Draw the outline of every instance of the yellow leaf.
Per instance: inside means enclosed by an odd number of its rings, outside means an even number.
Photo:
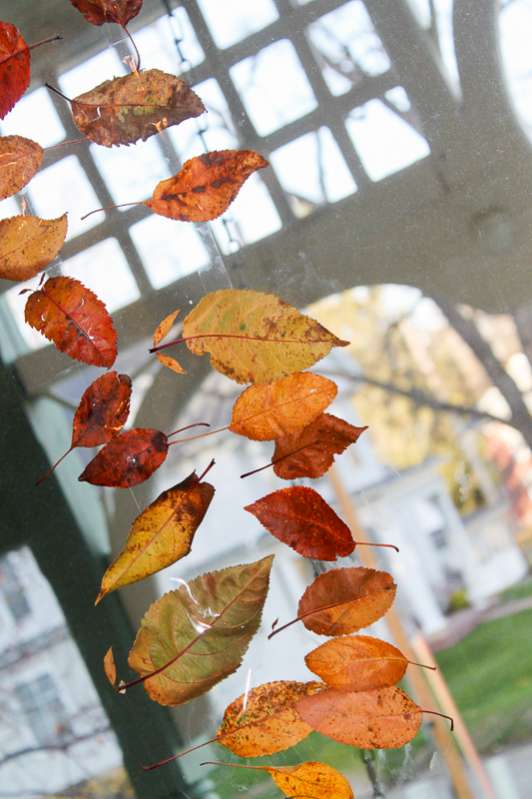
[[[175,322],[176,319],[180,312],[180,309],[176,309],[165,317],[160,323],[154,332],[153,337],[153,346],[155,347],[167,336]],[[180,365],[176,359],[168,355],[157,352],[156,356],[159,362],[164,366],[179,374],[185,374],[186,370]]]
[[[346,346],[348,342],[340,340],[316,321],[303,314],[274,295],[250,290],[223,289],[206,295],[186,317],[183,326],[183,336],[189,349],[196,355],[210,354],[212,367],[239,383],[267,382],[286,375],[303,370],[322,358],[335,346]]]
[[[95,605],[108,593],[121,587],[140,580],[161,570],[187,555],[190,550],[194,535],[204,516],[215,492],[214,487],[206,482],[200,482],[194,473],[172,488],[164,492],[137,517],[133,524],[125,547],[117,558],[105,572]]]
[[[337,387],[334,382],[324,377],[307,372],[299,372],[266,384],[252,385],[244,391],[236,401],[233,408],[230,430],[253,440],[272,440],[299,432],[317,418],[336,396]]]
[[[104,671],[107,678],[110,684],[114,687],[116,684],[116,679],[117,675],[113,652],[112,647],[109,647],[104,657],[103,661]]]
[[[348,782],[342,774],[333,768],[325,764],[317,762],[307,762],[292,766],[288,766],[275,768],[271,767],[266,769],[270,774],[273,780],[286,797],[292,797],[305,796],[309,799],[354,799],[354,795]]]
[[[47,220],[32,216],[17,216],[6,219],[0,221],[0,278],[16,281],[28,280],[46,267],[56,257],[64,243],[67,231],[67,213],[57,219]]]

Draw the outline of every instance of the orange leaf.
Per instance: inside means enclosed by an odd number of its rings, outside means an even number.
[[[27,185],[41,165],[44,151],[40,145],[29,139],[19,136],[0,137],[0,200],[14,195]]]
[[[311,732],[311,727],[298,716],[295,707],[302,698],[322,689],[322,684],[316,682],[276,681],[263,684],[240,696],[227,706],[215,740],[240,757],[252,757],[271,754],[282,751],[300,742]]]
[[[314,730],[336,741],[362,748],[398,748],[412,740],[418,732],[422,717],[422,711],[403,691],[394,687],[388,687],[375,690],[349,693],[331,689],[321,692],[316,695],[302,698],[297,705],[297,712]]]
[[[220,216],[228,207],[235,198],[245,180],[255,171],[266,167],[269,163],[255,151],[222,150],[208,153],[189,159],[176,175],[156,185],[152,198],[144,203],[158,214],[182,221],[201,222],[213,220]]]
[[[31,294],[26,304],[25,313],[25,321],[55,343],[57,348],[71,357],[88,364],[107,367],[112,366],[116,357],[116,334],[112,320],[103,303],[79,281],[68,277],[52,277],[40,289]]]
[[[109,647],[104,657],[103,661],[104,671],[107,678],[109,682],[113,687],[116,685],[117,675],[116,667],[112,647]]]
[[[118,434],[109,441],[89,463],[78,479],[96,485],[127,488],[145,481],[166,460],[168,449],[168,440],[166,435],[159,430],[148,428],[135,428]]]
[[[0,119],[4,118],[24,93],[29,85],[30,79],[30,51],[20,32],[13,24],[6,22],[0,22]]]
[[[337,391],[337,385],[329,379],[307,372],[299,372],[266,384],[258,384],[251,386],[240,395],[233,407],[230,431],[254,440],[271,440],[300,431],[314,420],[335,398]]]
[[[62,247],[67,233],[67,213],[60,218],[49,220],[41,219],[34,216],[20,215],[5,219],[0,221],[0,278],[17,281],[26,280],[34,276],[48,266],[58,254]]]
[[[298,433],[294,433],[277,438],[273,458],[275,474],[282,479],[291,480],[301,477],[319,478],[325,473],[333,463],[335,454],[341,454],[350,444],[355,443],[367,427],[355,427],[332,415],[324,413]]]
[[[73,420],[72,447],[93,447],[107,442],[115,436],[122,428],[126,421],[129,414],[131,391],[131,380],[128,375],[120,374],[115,371],[110,371],[98,378],[89,385],[82,396]]]
[[[153,347],[156,347],[160,342],[164,340],[171,330],[180,311],[179,309],[176,309],[162,320],[154,332],[153,337]],[[178,374],[185,374],[186,372],[176,359],[170,356],[157,352],[156,356],[160,363]]]
[[[378,620],[391,606],[395,597],[396,586],[390,573],[361,567],[335,568],[319,575],[305,591],[299,603],[297,618],[270,633],[270,638],[294,623],[301,620],[306,628],[319,634],[333,636],[349,634]]]
[[[316,674],[331,687],[339,690],[353,692],[370,690],[395,685],[404,675],[409,662],[398,648],[386,642],[370,636],[347,636],[331,639],[306,655],[305,662],[310,671]]]
[[[330,561],[349,555],[355,549],[355,542],[348,527],[317,492],[308,487],[296,486],[276,491],[243,508],[258,519],[268,531],[305,557]]]
[[[124,26],[140,12],[142,6],[143,0],[70,0],[73,6],[78,9],[91,24],[99,26],[107,22],[115,23]]]
[[[286,798],[293,799],[304,796],[308,799],[355,799],[348,781],[341,773],[326,764],[310,761],[291,766],[253,766],[236,763],[226,763],[219,761],[208,761],[200,765],[212,765],[263,771],[268,773]]]

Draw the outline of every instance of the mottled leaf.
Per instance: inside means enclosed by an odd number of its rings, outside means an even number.
[[[183,80],[157,69],[152,69],[108,80],[89,91],[75,98],[72,102],[73,120],[78,128],[89,140],[107,147],[132,144],[139,140],[143,141],[167,128],[178,124],[190,118],[199,116],[205,109],[200,99]]]
[[[342,636],[326,642],[306,655],[305,662],[308,668],[330,686],[338,690],[354,692],[371,690],[395,685],[404,675],[409,662],[398,648],[387,642],[370,636]]]
[[[183,333],[188,348],[196,355],[210,354],[212,367],[239,383],[254,383],[267,382],[305,369],[328,354],[332,347],[347,345],[315,321],[284,302],[274,295],[250,290],[223,289],[206,295],[184,320]]]
[[[330,561],[349,555],[355,549],[355,542],[348,527],[318,493],[311,488],[300,486],[295,486],[275,491],[247,506],[243,509],[253,514],[270,533],[305,557]]]
[[[413,739],[419,730],[423,711],[402,691],[394,686],[375,690],[350,693],[329,689],[321,692],[315,696],[305,697],[300,700],[297,706],[297,712],[314,730],[336,741],[362,748],[399,748]]]
[[[300,432],[287,435],[277,438],[273,457],[274,469],[275,474],[282,479],[293,480],[302,477],[317,478],[326,473],[333,463],[335,454],[341,454],[350,444],[355,443],[367,427],[354,427],[345,421],[330,414],[322,414]]]
[[[230,431],[254,440],[272,440],[300,431],[314,420],[335,398],[337,391],[337,385],[329,379],[307,372],[300,372],[276,380],[270,383],[250,386],[238,398],[233,407]]]
[[[28,280],[47,267],[54,259],[62,248],[67,232],[67,213],[57,219],[47,220],[32,216],[21,215],[5,219],[0,221],[0,278],[16,281]]]
[[[109,647],[105,655],[103,660],[104,672],[110,684],[114,687],[116,684],[117,674],[113,651],[112,647]]]
[[[102,301],[79,281],[68,277],[52,277],[40,289],[31,294],[26,304],[25,313],[26,322],[43,334],[54,343],[57,348],[71,357],[88,364],[106,367],[112,366],[116,357],[116,334],[111,317]]]
[[[109,592],[142,579],[161,570],[187,555],[190,550],[195,533],[205,515],[215,492],[214,486],[206,482],[200,482],[196,474],[192,473],[185,480],[164,492],[135,519],[125,546],[115,561],[109,566],[104,575],[96,604]]]
[[[73,6],[78,9],[91,24],[99,26],[107,22],[114,23],[124,26],[140,12],[142,6],[143,0],[70,0]]]
[[[285,797],[307,797],[307,799],[355,799],[348,780],[337,770],[326,764],[312,761],[290,766],[266,767],[277,787],[282,791]]]
[[[203,222],[215,219],[223,213],[235,198],[244,182],[253,172],[268,166],[268,162],[255,151],[222,150],[207,153],[187,160],[178,174],[161,182],[156,186],[151,199],[144,203],[158,214],[177,220],[195,222]]]
[[[130,487],[145,481],[166,459],[169,446],[167,436],[159,430],[148,428],[136,428],[119,433],[107,443],[89,463],[78,479],[96,485],[124,488]]]
[[[153,347],[155,347],[159,344],[166,338],[173,326],[177,317],[180,312],[179,308],[165,317],[158,326],[154,332],[153,337]],[[185,371],[175,358],[159,352],[157,352],[156,356],[160,363],[178,374],[184,374]]]
[[[316,682],[276,681],[261,685],[243,694],[228,705],[225,711],[222,722],[217,732],[216,741],[240,757],[252,757],[277,753],[295,745],[305,738],[311,731],[311,727],[299,717],[295,709],[300,699],[323,689],[323,684]]]
[[[253,563],[235,566],[203,574],[167,594],[151,605],[144,617],[128,659],[129,665],[141,676],[148,695],[159,704],[175,706],[201,695],[237,669],[260,622],[263,605],[266,598],[273,556],[269,556]]]
[[[106,373],[95,380],[89,385],[82,396],[74,417],[71,447],[93,447],[107,442],[119,433],[126,421],[129,414],[131,391],[131,380],[128,375],[120,374],[115,371]]]
[[[40,145],[29,139],[17,135],[0,137],[0,201],[17,193],[28,184],[41,165],[44,151]]]
[[[30,79],[30,51],[19,30],[12,23],[0,21],[0,119],[4,118],[24,93],[29,85]]]

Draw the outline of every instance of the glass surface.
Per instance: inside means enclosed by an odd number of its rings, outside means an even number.
[[[159,68],[182,77],[202,99],[207,112],[130,146],[103,147],[79,137],[67,101],[44,86],[46,82],[71,98],[131,69],[132,48],[118,25],[91,26],[68,0],[0,2],[0,18],[17,24],[30,44],[61,32],[65,39],[32,50],[32,79],[28,91],[0,123],[0,136],[25,135],[45,147],[43,165],[25,190],[0,202],[0,220],[17,214],[70,215],[67,242],[45,273],[79,279],[106,303],[118,331],[119,353],[113,368],[132,377],[133,393],[127,427],[154,427],[167,433],[198,422],[225,429],[241,387],[180,346],[167,350],[187,368],[183,376],[169,372],[149,352],[154,329],[168,313],[180,309],[175,328],[205,293],[231,287],[275,293],[350,342],[312,367],[338,384],[338,394],[328,411],[367,431],[335,461],[334,471],[317,480],[296,480],[319,491],[361,541],[392,544],[400,550],[360,548],[334,564],[304,559],[272,536],[243,507],[287,485],[268,468],[242,480],[240,476],[270,462],[274,446],[223,432],[170,448],[167,460],[148,481],[128,490],[97,488],[76,479],[97,450],[73,450],[45,486],[32,486],[45,467],[39,445],[51,464],[70,447],[73,415],[84,389],[103,372],[64,356],[24,321],[25,289],[37,289],[41,275],[19,284],[0,280],[0,349],[3,362],[0,569],[0,799],[31,799],[43,796],[91,799],[225,799],[282,796],[265,772],[200,764],[215,760],[261,765],[322,761],[342,771],[358,799],[525,799],[532,795],[532,651],[529,643],[532,620],[532,302],[531,149],[532,3],[528,0],[184,0],[147,0],[129,26],[145,69]],[[424,708],[454,717],[455,726],[424,712],[419,734],[403,748],[361,750],[313,733],[289,750],[259,760],[238,758],[212,742],[153,772],[141,767],[213,738],[228,703],[266,681],[313,679],[304,656],[327,639],[298,624],[268,640],[273,625],[294,619],[301,594],[317,575],[330,568],[354,565],[388,570],[399,586],[393,611],[361,633],[388,640],[437,672],[410,665],[401,686]],[[136,685],[121,696],[103,679],[102,657],[113,644],[120,678],[134,679],[126,657],[148,605],[201,574],[271,554],[276,558],[259,629],[237,671],[178,710],[161,709]],[[217,493],[186,557],[149,579],[117,591],[93,608],[102,572],[122,548],[134,518],[157,496],[195,471],[201,473],[214,458],[210,479]],[[194,156],[221,149],[253,149],[271,165],[249,178],[225,214],[210,223],[192,224],[156,216],[144,203],[156,186]]]

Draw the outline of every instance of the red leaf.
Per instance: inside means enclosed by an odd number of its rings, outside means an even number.
[[[169,446],[167,436],[159,430],[148,428],[135,428],[130,430],[120,433],[110,440],[90,462],[78,479],[97,485],[125,488],[136,485],[148,479],[151,475],[166,459]]]
[[[275,536],[305,557],[330,561],[349,555],[355,549],[355,542],[348,527],[318,493],[311,488],[298,486],[278,490],[243,508],[251,513]]]
[[[6,22],[0,22],[0,119],[3,119],[25,92],[30,82],[30,52],[28,46],[19,31],[13,24]]]
[[[127,419],[129,413],[131,390],[131,380],[128,375],[122,374],[113,371],[105,374],[98,378],[86,389],[77,408],[73,423],[72,440],[72,447],[93,447],[107,442],[115,436],[121,430]]]
[[[78,9],[91,24],[99,26],[107,22],[116,23],[123,27],[140,12],[144,0],[70,0],[73,6]]]
[[[54,343],[57,348],[71,357],[88,364],[105,367],[111,367],[116,357],[116,334],[111,317],[102,301],[79,281],[68,277],[55,277],[50,279],[29,297],[25,310],[25,321]]]

